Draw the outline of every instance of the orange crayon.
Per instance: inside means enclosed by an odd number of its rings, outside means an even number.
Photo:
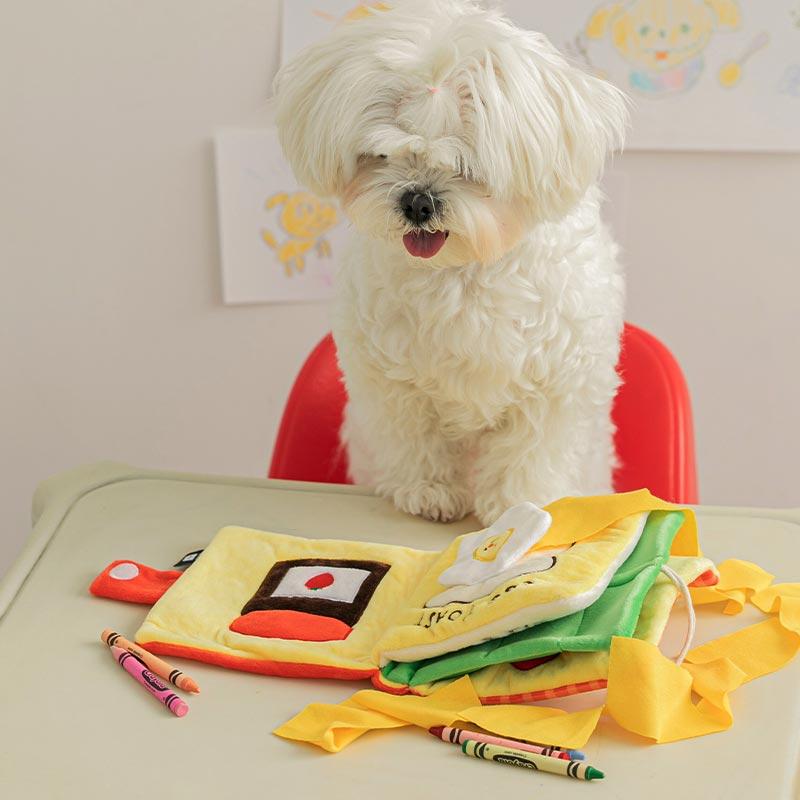
[[[200,689],[196,682],[183,672],[158,657],[139,647],[111,629],[105,629],[100,636],[101,640],[110,647],[114,646],[124,649],[145,664],[150,671],[184,691],[199,693]]]

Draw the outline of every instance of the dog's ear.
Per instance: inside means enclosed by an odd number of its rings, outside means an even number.
[[[624,94],[614,86],[567,62],[542,34],[524,32],[513,48],[504,51],[494,62],[495,79],[503,99],[501,114],[511,163],[511,189],[514,194],[529,198],[537,205],[540,217],[555,219],[567,212],[601,176],[608,153],[621,148],[628,119],[627,101]]]
[[[320,196],[336,195],[341,190],[348,166],[345,162],[346,155],[332,144],[342,139],[341,133],[335,129],[342,119],[341,108],[335,107],[348,97],[337,80],[341,51],[335,52],[325,41],[302,51],[279,71],[274,81],[276,120],[281,145],[298,181]]]
[[[281,145],[299,181],[320,196],[339,196],[356,173],[359,157],[363,155],[362,135],[386,93],[387,74],[375,60],[370,58],[364,46],[376,32],[375,24],[385,12],[380,5],[366,8],[351,21],[342,22],[324,39],[304,49],[279,71],[273,84],[276,100],[276,119]]]

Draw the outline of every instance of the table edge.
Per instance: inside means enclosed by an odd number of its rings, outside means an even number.
[[[28,576],[33,570],[69,511],[80,499],[95,490],[120,482],[136,480],[165,480],[259,488],[273,488],[291,491],[374,496],[369,487],[197,473],[139,468],[119,462],[103,461],[77,467],[57,474],[41,482],[35,491],[32,504],[33,529],[22,551],[0,581],[0,621],[5,616]],[[715,506],[692,506],[704,515],[761,517],[800,524],[800,508],[775,509],[771,508]]]
[[[59,473],[41,482],[35,491],[32,503],[32,530],[23,548],[0,581],[0,622],[8,611],[28,576],[33,570],[69,511],[81,498],[98,489],[125,481],[162,479],[172,481],[260,488],[272,488],[301,492],[322,492],[360,496],[373,496],[372,491],[367,487],[207,474],[138,468],[119,462],[104,461],[76,467]]]

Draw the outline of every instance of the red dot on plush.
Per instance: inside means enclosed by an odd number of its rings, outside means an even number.
[[[315,590],[326,588],[334,583],[334,578],[332,574],[328,572],[324,572],[313,576],[305,583],[306,589]]]

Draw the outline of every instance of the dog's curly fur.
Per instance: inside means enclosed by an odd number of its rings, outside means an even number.
[[[339,197],[356,230],[349,251],[340,263],[333,329],[349,397],[343,432],[353,479],[373,485],[403,510],[438,520],[458,519],[472,509],[487,525],[509,506],[526,499],[541,503],[564,495],[609,491],[613,454],[610,406],[619,381],[615,372],[625,290],[614,243],[600,219],[598,181],[607,153],[621,145],[626,119],[625,100],[617,89],[569,64],[541,34],[517,29],[499,13],[467,0],[413,0],[338,27],[328,39],[301,52],[276,78],[277,120],[283,148],[299,179],[318,194]],[[430,198],[431,218],[411,222],[401,200],[411,190]],[[412,254],[408,236],[445,243],[426,259]]]

